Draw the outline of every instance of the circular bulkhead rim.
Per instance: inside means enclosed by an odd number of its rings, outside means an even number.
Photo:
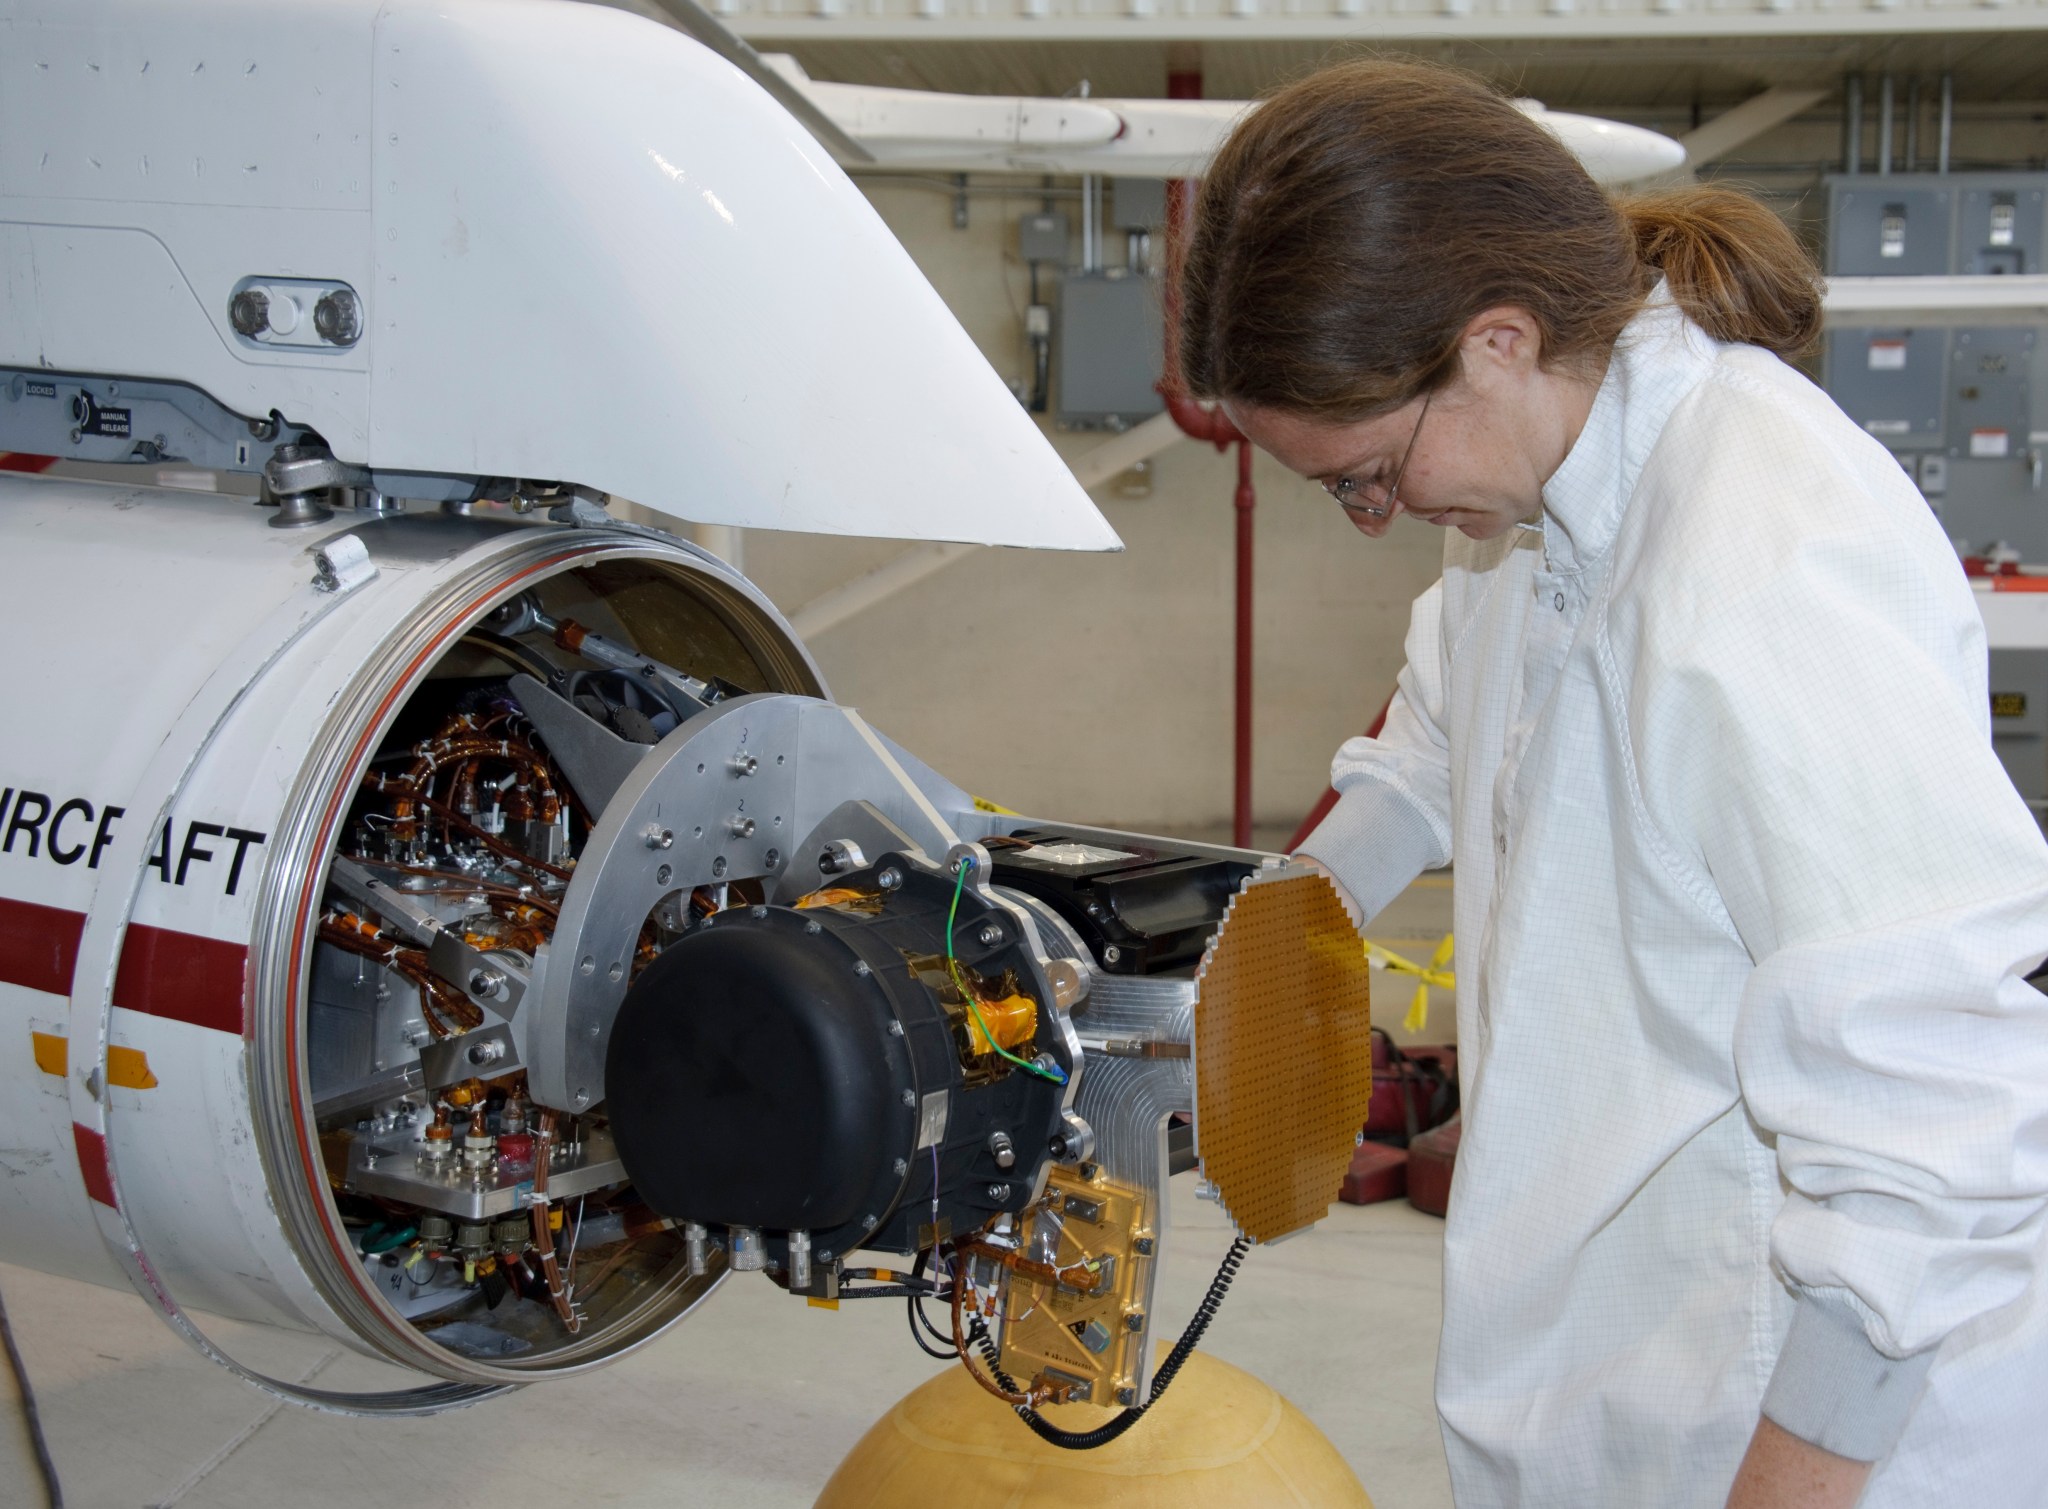
[[[451,646],[506,599],[548,577],[610,560],[654,561],[685,574],[771,677],[786,684],[764,689],[828,696],[822,675],[786,620],[765,596],[715,558],[647,531],[512,525],[499,540],[479,539],[480,557],[417,607],[377,645],[339,695],[285,804],[277,847],[257,902],[252,949],[252,1119],[285,1234],[314,1286],[348,1328],[379,1357],[415,1371],[489,1391],[593,1370],[643,1346],[687,1316],[725,1277],[667,1279],[625,1316],[576,1343],[525,1363],[486,1363],[430,1341],[367,1281],[342,1225],[319,1145],[304,1036],[315,926],[349,801],[394,720]]]

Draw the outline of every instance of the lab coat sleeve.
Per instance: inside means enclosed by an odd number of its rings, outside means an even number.
[[[1850,485],[1839,476],[1813,476],[1805,503],[1846,523],[1764,546],[1705,595],[1657,695],[1668,715],[1662,747],[1690,751],[1664,772],[1682,788],[1687,836],[1753,962],[1733,1030],[1736,1073],[1749,1113],[1774,1139],[1787,1194],[1771,1232],[1772,1256],[1799,1302],[1764,1411],[1791,1433],[1858,1461],[1881,1458],[1904,1427],[1936,1349],[1950,1332],[2015,1300],[2034,1282],[2048,1196],[2048,1001],[2022,978],[2048,953],[2048,848],[1991,749],[1982,624],[1935,531],[1867,499],[1826,498]]]
[[[1451,857],[1451,807],[1448,744],[1442,726],[1446,681],[1442,619],[1442,582],[1437,583],[1415,603],[1405,646],[1407,659],[1379,736],[1346,740],[1333,760],[1332,783],[1340,799],[1297,851],[1328,870],[1356,905],[1360,922],[1367,923],[1424,870],[1448,865]]]

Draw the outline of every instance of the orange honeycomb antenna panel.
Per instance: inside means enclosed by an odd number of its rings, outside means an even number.
[[[1262,1243],[1275,1240],[1321,1220],[1337,1194],[1367,1115],[1372,1090],[1369,969],[1356,929],[1331,883],[1320,874],[1285,869],[1252,877],[1233,901],[1199,968],[1194,1027],[1196,1138],[1203,1176],[1217,1188],[1222,1205],[1244,1235]]]

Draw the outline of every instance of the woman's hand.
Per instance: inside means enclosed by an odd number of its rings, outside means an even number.
[[[1850,1509],[1859,1498],[1870,1471],[1870,1464],[1843,1458],[1790,1434],[1767,1418],[1760,1419],[1727,1501],[1727,1509]]]

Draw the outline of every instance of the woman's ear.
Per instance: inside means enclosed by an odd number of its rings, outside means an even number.
[[[1461,364],[1467,379],[1485,381],[1481,374],[1499,377],[1527,377],[1538,369],[1541,352],[1541,331],[1531,313],[1517,306],[1500,306],[1483,311],[1469,321],[1460,339]]]

